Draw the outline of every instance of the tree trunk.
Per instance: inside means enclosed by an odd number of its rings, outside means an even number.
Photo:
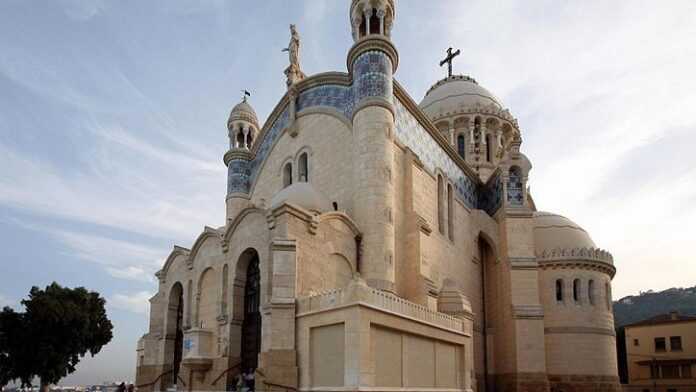
[[[49,392],[49,384],[44,382],[43,379],[41,379],[40,384],[40,392]]]

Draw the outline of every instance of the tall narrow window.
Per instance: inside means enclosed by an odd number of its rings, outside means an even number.
[[[367,27],[368,25],[365,17],[363,17],[360,24],[358,33],[360,38],[361,38],[367,34]]]
[[[236,147],[239,148],[244,148],[245,146],[243,130],[241,126],[240,128],[238,128],[236,137],[237,143]]]
[[[575,302],[579,302],[580,300],[580,279],[575,279],[573,282],[573,298]]]
[[[448,236],[450,240],[454,240],[454,231],[453,229],[454,219],[453,193],[451,184],[447,184],[447,206]]]
[[[380,21],[378,16],[377,15],[377,10],[373,8],[369,22],[370,32],[370,34],[379,34],[380,32]]]
[[[221,313],[219,314],[222,316],[227,316],[228,301],[227,303],[228,295],[228,266],[226,263],[223,267],[222,276],[221,304],[220,309]]]
[[[186,311],[185,320],[185,326],[186,328],[190,328],[192,324],[192,310],[191,312],[192,306],[192,280],[189,280],[187,285],[187,289],[185,307]]]
[[[438,228],[440,233],[444,235],[444,208],[443,204],[444,200],[444,187],[443,180],[442,176],[438,175],[437,180],[437,198]]]
[[[289,163],[286,163],[283,169],[283,187],[286,187],[292,184],[292,164],[288,162]]]
[[[605,296],[607,309],[610,310],[612,309],[612,300],[610,283],[606,281],[605,286]]]
[[[457,139],[457,145],[458,153],[464,160],[465,158],[465,152],[466,148],[465,143],[465,136],[462,134],[460,134]]]
[[[492,140],[492,135],[488,134],[486,136],[486,151],[485,149],[486,157],[486,161],[491,163],[492,159],[492,147],[493,149]]]
[[[299,174],[298,172],[299,181],[302,182],[308,182],[308,156],[306,152],[300,155],[298,164],[298,168]]]
[[[588,295],[589,303],[592,305],[596,304],[595,303],[595,297],[594,293],[595,289],[594,280],[589,280],[588,285]]]
[[[557,279],[555,283],[556,293],[556,301],[559,302],[563,302],[564,298],[563,287],[563,280],[561,279]]]

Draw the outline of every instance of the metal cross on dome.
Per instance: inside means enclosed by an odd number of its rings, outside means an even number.
[[[453,48],[451,47],[450,46],[447,50],[447,55],[445,59],[444,59],[440,62],[440,66],[443,66],[444,64],[448,64],[448,77],[452,76],[452,62],[454,58],[454,57],[459,56],[461,52],[458,48],[455,52],[452,52]]]

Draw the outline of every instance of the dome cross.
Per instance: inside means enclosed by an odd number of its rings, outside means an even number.
[[[447,56],[439,63],[441,67],[445,64],[448,64],[448,77],[452,76],[452,62],[454,58],[454,57],[459,56],[461,52],[458,48],[455,52],[452,52],[453,48],[449,47],[447,50]]]

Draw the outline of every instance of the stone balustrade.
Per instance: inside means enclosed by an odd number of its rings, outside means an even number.
[[[464,323],[462,319],[430,309],[427,307],[407,300],[390,293],[370,287],[361,279],[354,279],[346,288],[327,291],[318,294],[297,299],[297,312],[298,316],[359,304],[414,320],[461,333],[464,329]]]

